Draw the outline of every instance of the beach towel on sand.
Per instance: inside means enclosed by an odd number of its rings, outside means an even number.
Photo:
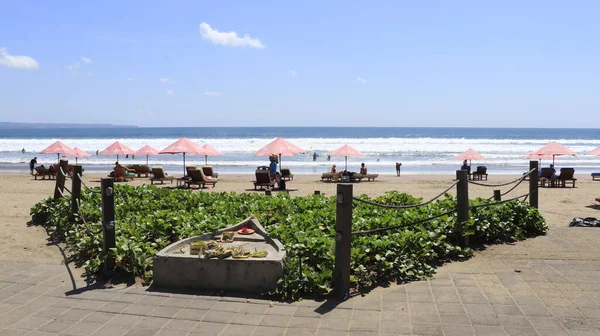
[[[585,218],[575,217],[569,225],[571,227],[600,227],[600,222],[596,218],[590,217]]]

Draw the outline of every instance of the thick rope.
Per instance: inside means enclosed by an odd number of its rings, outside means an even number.
[[[72,192],[65,186],[62,188],[68,192],[68,193],[72,195]]]
[[[62,167],[63,166],[59,166],[59,170],[60,172],[64,177],[68,177],[69,175],[65,173]]]
[[[70,200],[70,198],[66,197],[61,189],[57,187],[56,190],[58,190],[58,191],[61,196],[67,200]]]
[[[436,219],[452,213],[456,212],[456,210],[451,210],[435,216],[434,216],[421,220],[414,222],[383,228],[379,228],[375,229],[352,232],[352,235],[365,235],[380,232],[396,229],[421,224],[421,223]]]
[[[91,230],[86,221],[82,211],[81,212],[80,200],[78,199],[76,199],[77,204],[78,212],[84,224],[84,227],[90,234],[95,235],[99,234],[103,231],[102,230],[96,231]]]
[[[525,199],[523,201],[530,195],[528,194],[524,194],[520,196],[518,196],[513,198],[495,202],[494,203],[490,203],[473,206],[470,206],[469,209],[474,209],[484,207],[497,205],[511,201],[520,199],[521,198],[525,197]]]
[[[78,177],[81,183],[87,190],[91,192],[100,194],[102,192],[99,190],[95,190],[90,188],[85,184],[81,175],[82,174],[77,174]]]
[[[457,181],[456,181],[441,193],[430,200],[425,202],[417,203],[419,204],[403,205],[399,206],[393,205],[381,204],[376,202],[370,201],[356,197],[353,197],[354,200],[368,204],[380,207],[391,209],[404,209],[417,207],[421,206],[426,205],[432,202],[445,194],[459,182]]]
[[[499,187],[509,185],[513,183],[521,182],[527,178],[531,173],[535,171],[535,169],[532,169],[521,177],[509,182],[497,184],[490,184],[477,182],[470,180],[468,181],[469,183],[481,186],[488,187]]]

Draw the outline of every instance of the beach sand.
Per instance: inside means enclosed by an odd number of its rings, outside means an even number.
[[[59,263],[63,261],[63,256],[59,247],[48,243],[48,235],[42,227],[28,225],[30,208],[39,201],[52,195],[55,184],[55,180],[35,180],[28,174],[2,173],[0,177],[0,199],[2,203],[3,215],[0,219],[0,260],[32,261],[46,263]],[[540,188],[539,195],[540,210],[546,219],[549,227],[566,227],[573,217],[600,217],[594,199],[600,195],[598,188],[600,181],[592,181],[590,175],[577,175],[578,180],[575,188]],[[354,184],[354,194],[376,196],[390,190],[398,190],[426,200],[437,195],[453,183],[451,175],[411,175],[398,177],[394,175],[380,175],[376,182],[363,182]],[[304,195],[313,194],[316,189],[328,196],[335,195],[337,184],[320,182],[319,175],[296,175],[293,181],[288,182],[287,187],[295,190],[291,195]],[[254,192],[252,182],[254,175],[221,175],[215,189],[192,192],[220,192],[224,191],[247,192]],[[492,197],[493,189],[508,190],[511,186],[497,188],[483,187],[469,184],[469,197]],[[99,186],[100,178],[106,176],[101,174],[85,174],[84,179],[88,186]],[[528,181],[525,181],[504,198],[516,197],[528,192]],[[495,175],[491,174],[487,183],[500,183],[514,180],[517,176]],[[149,184],[148,178],[140,178],[128,183],[134,185]],[[456,189],[452,188],[449,193],[456,194]],[[165,184],[164,187],[174,187],[175,185]],[[66,184],[70,188],[71,179]]]

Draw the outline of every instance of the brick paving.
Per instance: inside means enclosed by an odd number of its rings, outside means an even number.
[[[509,245],[491,246],[468,261],[451,263],[439,268],[436,276],[428,280],[376,289],[362,297],[355,297],[339,304],[306,300],[291,304],[255,299],[156,292],[137,287],[102,289],[88,288],[82,279],[71,280],[66,266],[22,262],[0,261],[0,335],[249,335],[443,335],[448,336],[461,335],[600,335],[600,230],[593,228],[575,228],[553,227],[548,235]]]

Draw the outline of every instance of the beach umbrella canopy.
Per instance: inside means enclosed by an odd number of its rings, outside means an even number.
[[[305,152],[304,150],[284,139],[279,137],[274,140],[260,149],[254,154],[257,156],[270,156],[271,154],[275,154],[279,155],[279,166],[281,171],[281,157],[284,156],[294,156],[292,155]]]
[[[135,155],[136,152],[132,149],[130,148],[118,141],[116,141],[108,147],[102,151],[99,152],[99,154],[104,155],[116,155],[117,157],[117,162],[119,159],[119,155]]]
[[[599,156],[600,154],[600,147],[597,148],[591,151],[586,153],[588,155],[594,155]]]
[[[476,151],[472,149],[469,148],[468,150],[462,153],[455,158],[455,159],[460,160],[469,160],[469,165],[471,164],[471,160],[485,160],[485,157],[484,157]]]
[[[577,153],[558,143],[553,141],[537,150],[532,154],[541,155],[548,155],[552,156],[553,164],[554,165],[555,156],[573,156],[577,155]]]
[[[91,154],[88,153],[84,151],[77,147],[75,147],[74,146],[73,151],[75,154],[74,156],[76,160],[76,164],[77,164],[77,160],[78,158],[91,157]]]
[[[223,155],[223,154],[214,148],[207,144],[205,144],[202,146],[201,147],[203,151],[203,155],[205,156],[205,165],[207,165],[207,159],[208,155]]]
[[[148,157],[151,155],[159,155],[159,151],[152,147],[148,145],[146,145],[135,152],[136,155],[146,155],[147,159],[147,166],[148,164]]]
[[[199,145],[192,141],[186,138],[181,138],[170,145],[158,153],[161,154],[183,154],[183,166],[184,176],[186,175],[185,158],[186,154],[198,155],[202,155],[202,149]]]
[[[350,157],[359,157],[364,156],[364,155],[353,147],[349,145],[346,144],[337,149],[333,151],[328,153],[329,156],[344,156],[345,158],[345,163],[346,167],[345,170],[347,170],[347,158]]]
[[[57,154],[58,161],[60,161],[60,155],[69,156],[74,157],[75,155],[74,151],[68,146],[61,141],[57,141],[53,143],[53,144],[46,148],[41,151],[40,154]]]

